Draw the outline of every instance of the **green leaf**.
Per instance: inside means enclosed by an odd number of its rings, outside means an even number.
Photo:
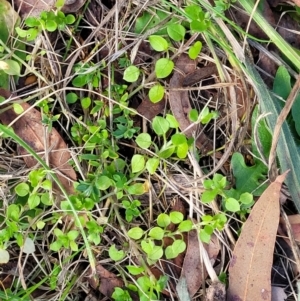
[[[161,10],[157,10],[151,9],[151,11],[150,12],[146,11],[141,15],[143,16],[138,17],[135,23],[135,27],[134,32],[138,34],[144,33],[146,31],[156,26],[160,23],[164,21],[170,15]],[[163,28],[157,31],[156,34],[166,34],[166,29]]]
[[[190,232],[188,231],[192,230],[193,226],[193,224],[191,220],[185,220],[183,221],[179,224],[178,229],[181,232]]]
[[[166,39],[160,36],[156,35],[151,35],[150,37],[149,35],[149,40],[151,47],[155,50],[159,52],[164,51],[168,49],[168,43]]]
[[[77,252],[78,250],[78,246],[76,242],[74,241],[70,241],[69,244],[70,248],[73,252]]]
[[[162,100],[165,92],[164,87],[159,84],[155,84],[149,91],[149,95],[148,93],[149,98],[152,103],[156,103]]]
[[[69,14],[65,17],[65,23],[69,25],[73,24],[76,20],[76,19],[73,15]]]
[[[137,184],[130,185],[127,189],[128,193],[134,195],[141,195],[148,191],[147,190],[144,184],[142,183],[135,183]]]
[[[174,128],[175,129],[179,128],[179,124],[175,117],[174,116],[170,114],[166,114],[165,118],[169,123],[170,128]]]
[[[148,159],[148,160],[146,164],[146,168],[150,174],[151,175],[155,173],[157,169],[157,168],[159,165],[160,160],[157,158],[152,158]]]
[[[112,245],[111,246],[109,249],[109,256],[112,260],[117,261],[118,261],[122,260],[125,256],[125,252],[122,250],[117,250],[115,245],[116,244]]]
[[[152,121],[152,127],[154,131],[158,136],[162,136],[166,134],[168,131],[170,127],[169,122],[164,118],[160,116],[155,116],[153,120]]]
[[[203,21],[193,20],[190,24],[190,29],[193,31],[197,32],[201,32],[205,31],[208,27],[208,23],[204,20]]]
[[[148,149],[150,146],[152,142],[151,140],[151,136],[147,133],[142,133],[138,135],[135,141],[139,147],[143,148],[144,149]]]
[[[198,122],[199,114],[199,113],[196,109],[192,109],[191,111],[190,109],[189,115],[189,119],[193,122]]]
[[[50,244],[50,250],[55,251],[53,252],[58,252],[62,246],[62,245],[61,241],[54,241],[54,242]]]
[[[47,30],[47,31],[52,32],[54,32],[57,28],[57,23],[53,20],[47,20],[45,25]]]
[[[213,201],[217,195],[217,192],[214,190],[207,190],[209,191],[204,191],[201,197],[201,201],[206,204],[207,203],[209,203]]]
[[[0,60],[0,70],[3,70],[6,74],[11,75],[20,75],[21,69],[19,63],[13,60],[7,59],[5,60]]]
[[[239,202],[245,205],[249,205],[255,202],[253,200],[253,195],[247,192],[242,194],[241,193],[239,200]]]
[[[195,20],[199,19],[199,17],[202,12],[202,10],[200,6],[198,5],[190,5],[186,7],[185,6],[184,10],[187,15],[191,20]]]
[[[144,156],[137,154],[132,157],[131,162],[132,173],[137,173],[143,170],[145,166],[145,160]]]
[[[186,31],[184,27],[180,24],[169,24],[167,28],[168,35],[175,41],[180,41],[184,39]]]
[[[185,251],[186,247],[186,245],[184,241],[182,240],[175,240],[172,245],[167,247],[165,251],[165,254],[167,259],[171,259],[175,258],[181,253]]]
[[[78,98],[77,94],[73,92],[71,92],[66,95],[66,100],[68,104],[72,104],[76,102]]]
[[[166,159],[170,157],[174,152],[176,147],[173,145],[168,144],[164,144],[162,148],[159,151],[158,156],[161,158]]]
[[[144,230],[143,230],[139,227],[133,227],[135,228],[131,228],[128,232],[128,236],[133,239],[136,240],[140,239],[143,235],[144,234]]]
[[[156,261],[160,259],[163,255],[163,250],[161,246],[154,246],[152,252],[148,254],[148,258],[153,261]]]
[[[172,134],[171,140],[173,144],[177,146],[182,144],[186,144],[187,142],[186,136],[184,134],[178,133],[173,135]]]
[[[164,230],[162,228],[158,227],[156,227],[152,228],[149,232],[149,236],[153,238],[154,239],[158,240],[162,240],[164,236]]]
[[[136,66],[132,65],[128,67],[127,67],[124,72],[123,79],[127,81],[128,82],[136,82],[140,74],[140,71]]]
[[[89,97],[84,97],[86,98],[82,98],[81,101],[82,108],[85,109],[89,108],[91,104],[91,98]]]
[[[165,78],[170,75],[173,70],[174,66],[174,62],[169,59],[165,58],[160,58],[162,59],[157,60],[155,64],[155,69],[156,77],[159,78]]]
[[[182,222],[184,217],[182,213],[177,211],[172,211],[169,216],[170,216],[170,219],[173,224],[178,224]]]
[[[22,197],[28,195],[30,191],[29,185],[26,183],[19,183],[15,188],[15,190],[16,194]]]
[[[109,188],[112,184],[112,181],[109,177],[105,176],[101,176],[96,179],[95,186],[100,190],[105,190]]]
[[[78,237],[79,233],[77,230],[70,230],[67,234],[68,239],[70,240],[74,240]]]
[[[171,222],[171,220],[169,216],[170,215],[164,214],[166,213],[162,213],[158,215],[157,222],[158,226],[163,227],[161,228],[166,228]]]
[[[18,205],[14,204],[10,204],[7,208],[6,212],[6,216],[8,219],[12,219],[14,221],[18,222],[20,217],[20,207]]]
[[[202,43],[199,41],[196,42],[190,47],[188,52],[190,59],[196,59],[201,51],[202,49]]]
[[[239,153],[234,153],[231,160],[231,165],[236,181],[236,189],[241,193],[248,192],[253,193],[254,196],[258,196],[262,194],[266,187],[266,185],[261,186],[261,182],[265,181],[268,170],[266,166],[262,162],[258,161],[254,166],[248,166],[245,164],[243,156]]]
[[[211,236],[211,235],[207,233],[204,229],[200,229],[200,237],[201,241],[208,244],[210,242]]]
[[[128,265],[125,267],[129,270],[128,271],[130,274],[135,276],[140,274],[145,270],[144,267],[135,266],[129,265]]]
[[[40,196],[36,194],[31,194],[28,199],[28,205],[30,209],[36,208],[40,203]]]
[[[240,205],[238,201],[236,199],[232,198],[229,198],[225,200],[225,208],[229,211],[233,212],[237,212],[240,211]]]
[[[176,151],[176,155],[177,153],[178,158],[182,159],[186,158],[188,153],[189,147],[187,143],[183,144],[179,144],[181,145],[177,146]]]

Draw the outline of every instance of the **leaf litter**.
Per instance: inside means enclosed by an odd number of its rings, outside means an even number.
[[[42,122],[42,116],[39,111],[27,103],[24,102],[20,104],[23,110],[21,115],[15,112],[14,108],[8,108],[7,110],[0,114],[0,119],[3,124],[7,125],[11,125],[15,133],[21,138],[37,153],[47,161],[49,162],[49,166],[55,171],[62,185],[69,194],[73,194],[74,192],[73,183],[77,178],[75,171],[69,163],[71,156],[67,145],[61,136],[55,128],[52,128],[48,134],[46,130],[48,128],[44,126]],[[19,145],[18,148],[18,154],[23,157],[23,159],[28,167],[31,168],[38,166],[36,160],[28,154],[26,150]],[[8,91],[0,88],[0,95],[8,99],[12,94]]]
[[[203,127],[198,125],[196,129],[187,118],[187,114],[191,107],[189,102],[188,87],[203,78],[205,72],[211,73],[215,73],[215,67],[213,66],[205,71],[188,65],[193,65],[192,61],[183,55],[178,58],[175,71],[170,82],[170,105],[174,115],[178,118],[181,130],[186,131],[187,135],[191,136],[197,131],[202,132],[196,142],[198,148],[205,151],[213,149],[211,139],[206,136],[203,132]],[[23,125],[30,128],[25,136],[29,135],[30,139],[19,136],[30,145],[33,145],[32,138],[37,136],[50,138],[41,139],[35,149],[45,160],[48,156],[49,163],[60,173],[68,174],[68,178],[72,181],[76,181],[76,175],[74,171],[70,169],[70,174],[68,171],[70,167],[67,163],[71,157],[63,153],[68,153],[67,146],[61,137],[56,139],[59,143],[52,142],[53,129],[50,134],[45,130],[35,109],[26,104],[22,104],[23,110],[27,113],[19,115],[12,110],[6,124],[9,124],[15,120],[15,124],[26,115],[25,123],[20,123],[18,130]],[[176,264],[177,268],[173,269],[174,273],[182,270],[181,276],[178,283],[184,292],[182,296],[182,300],[188,300],[198,292],[207,277],[207,272],[205,267],[201,266],[202,270],[199,274],[199,263],[202,255],[200,249],[197,234],[193,238],[189,236],[185,238],[188,247],[186,253],[171,261],[163,260],[163,273],[169,274],[171,269],[172,263]],[[100,280],[100,285],[89,282],[92,287],[100,292],[105,296],[110,298],[114,287],[123,287],[124,284],[121,278],[107,269],[100,262],[97,266],[97,275]],[[104,28],[118,11],[121,6],[112,4],[112,1],[106,1],[97,12],[97,16],[91,16],[97,27],[101,23],[100,29]],[[161,102],[159,106],[153,108],[153,113],[150,102],[144,96],[139,113],[150,120],[155,116],[164,112],[165,103]],[[210,288],[212,288],[212,294],[207,293],[207,297],[209,301],[222,300],[224,286],[219,287],[217,282],[213,282]],[[210,258],[212,258],[212,266],[220,251],[219,239],[217,239],[215,251],[210,251],[210,245],[205,247]],[[19,153],[27,160],[26,164],[30,167],[36,167],[36,161],[30,160],[28,154],[24,153],[19,146]],[[51,157],[53,153],[62,151],[59,161],[52,161]],[[245,105],[242,101],[238,113],[240,119],[245,111]],[[74,192],[70,185],[71,182],[67,179],[66,188],[70,194]],[[111,9],[106,18],[102,24],[102,16]],[[164,206],[163,210],[169,210],[168,206]],[[172,195],[168,194],[167,203]],[[102,37],[106,37],[106,34],[101,33]],[[34,112],[30,118],[29,112]],[[174,195],[174,190],[168,188]],[[242,85],[237,81],[237,86]],[[170,292],[165,294],[170,297]],[[21,14],[27,14],[23,10]],[[108,47],[108,55],[111,50]],[[109,76],[109,72],[103,72]],[[95,275],[89,275],[91,279]],[[94,13],[89,11],[90,16]],[[175,259],[180,261],[175,263]],[[2,116],[3,120],[7,117]],[[189,274],[188,278],[184,275]],[[108,266],[113,267],[110,263]],[[159,202],[162,200],[157,198]],[[187,292],[188,289],[191,293]],[[219,291],[220,299],[218,296]]]
[[[281,186],[288,172],[277,177],[275,181],[269,186],[261,196],[252,209],[247,221],[243,225],[242,230],[233,252],[229,270],[229,285],[227,301],[252,300],[258,300],[271,301],[271,272],[273,260],[273,255],[277,231],[279,222],[280,208],[280,203],[279,201]]]

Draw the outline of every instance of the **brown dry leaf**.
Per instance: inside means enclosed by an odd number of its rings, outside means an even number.
[[[170,105],[172,112],[174,116],[177,120],[180,128],[188,137],[192,137],[194,133],[200,132],[200,134],[196,136],[196,145],[199,149],[205,153],[213,149],[213,144],[211,140],[201,131],[202,127],[200,124],[198,125],[191,126],[191,122],[188,117],[188,115],[192,108],[190,104],[188,89],[184,89],[183,86],[185,78],[187,75],[195,71],[196,68],[195,61],[191,60],[186,54],[181,54],[177,60],[174,73],[170,81],[169,88],[170,86],[169,99]]]
[[[74,170],[68,162],[71,157],[67,146],[60,134],[53,128],[46,139],[45,136],[46,128],[43,126],[41,113],[27,103],[22,103],[21,105],[24,111],[28,111],[20,117],[12,108],[5,111],[4,113],[0,114],[0,120],[4,125],[8,125],[12,123],[12,127],[15,133],[27,143],[35,152],[40,153],[40,157],[45,157],[45,141],[47,144],[47,149],[50,167],[57,171],[57,175],[61,183],[69,195],[70,194],[74,194],[74,190],[72,181],[76,181],[76,174]],[[23,158],[27,166],[30,168],[35,166],[38,162],[31,156],[29,156],[26,150],[19,146],[18,151],[19,154],[24,156]],[[6,98],[10,97],[11,93],[3,89],[0,89],[0,95]]]
[[[255,204],[247,220],[243,226],[241,234],[236,244],[231,261],[229,269],[229,286],[227,298],[228,301],[241,301],[254,300],[271,301],[271,272],[274,248],[279,220],[280,210],[280,206],[279,199],[281,186],[286,176],[287,172],[277,177],[275,181],[270,185]]]
[[[137,109],[137,112],[147,119],[152,120],[152,119],[163,111],[165,107],[165,101],[164,99],[157,103],[152,103],[149,99],[148,97],[141,102]]]
[[[104,268],[100,263],[96,267],[96,272],[98,279],[99,280],[95,280],[95,277],[90,277],[89,275],[93,274],[92,273],[90,269],[87,273],[87,278],[89,282],[89,283],[94,289],[98,289],[102,294],[109,298],[111,298],[112,295],[114,291],[115,287],[123,287],[124,285],[123,281],[119,278],[113,273]]]
[[[208,274],[205,268],[204,263],[201,263],[201,256],[200,251],[198,234],[196,230],[193,230],[188,233],[188,241],[186,253],[182,267],[181,278],[185,278],[189,294],[191,298],[193,297],[202,285],[203,280],[205,280]],[[220,250],[220,246],[217,237],[213,235],[209,244],[210,245],[204,244],[204,246],[211,261],[212,259],[214,262]]]

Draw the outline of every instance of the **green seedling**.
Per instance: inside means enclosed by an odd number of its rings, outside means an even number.
[[[28,41],[32,41],[36,39],[39,34],[43,31],[53,32],[57,30],[64,30],[67,25],[73,24],[76,20],[74,16],[70,14],[66,16],[62,11],[59,10],[55,12],[51,11],[47,12],[45,11],[41,13],[39,17],[29,17],[25,20],[25,24],[29,29],[21,29],[20,27],[16,27],[16,31],[20,38],[24,38]]]
[[[222,196],[222,203],[225,209],[226,210],[232,212],[240,212],[249,209],[254,203],[253,199],[253,195],[247,192],[241,193],[233,189],[228,190],[226,189],[227,183],[226,177],[219,174],[215,174],[212,179],[204,180],[203,185],[205,190],[200,198],[203,203],[209,203],[213,201],[217,196]]]
[[[75,240],[76,240],[79,234],[80,233],[76,230],[71,230],[67,233],[66,234],[61,231],[60,229],[56,228],[54,230],[54,234],[56,238],[56,240],[50,244],[50,249],[53,251],[57,252],[62,248],[70,249],[74,252],[77,252],[78,250],[78,246]]]
[[[193,225],[190,220],[183,220],[183,214],[179,212],[172,212],[168,215],[163,213],[158,216],[157,221],[157,226],[153,228],[149,231],[145,231],[139,227],[133,227],[128,231],[128,235],[130,238],[140,242],[142,250],[144,251],[147,256],[147,261],[149,264],[153,264],[159,260],[164,254],[168,260],[169,259],[175,258],[181,253],[185,251],[186,245],[183,239],[182,234],[183,232],[187,232],[191,230]],[[165,248],[163,242],[163,238],[168,237],[173,239],[173,243]],[[172,223],[177,225],[177,229],[174,233],[166,228]],[[157,244],[158,240],[162,243]]]

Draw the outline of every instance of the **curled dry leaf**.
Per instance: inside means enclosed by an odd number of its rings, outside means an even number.
[[[192,108],[190,104],[188,89],[184,88],[184,81],[186,76],[190,73],[194,72],[196,68],[195,61],[191,60],[186,54],[181,54],[176,63],[175,68],[174,74],[170,80],[170,85],[169,100],[171,109],[173,114],[177,120],[180,128],[188,137],[192,137],[195,133],[196,146],[205,153],[213,149],[213,144],[211,140],[201,131],[202,127],[201,124],[193,125],[189,119],[188,115]]]
[[[74,190],[72,181],[76,181],[76,174],[74,170],[68,162],[71,158],[70,153],[66,144],[56,129],[53,128],[50,133],[46,134],[46,128],[42,123],[42,117],[40,112],[26,103],[22,103],[21,105],[25,113],[20,116],[12,108],[5,111],[4,113],[0,114],[0,120],[4,125],[8,125],[12,123],[12,127],[15,133],[21,138],[37,153],[42,157],[48,156],[50,167],[57,172],[57,175],[61,183],[64,187],[68,194],[73,194]],[[34,167],[37,163],[35,159],[31,156],[29,156],[26,150],[19,146],[18,147],[18,153],[23,156],[24,161],[29,168]],[[8,91],[0,88],[0,96],[7,98],[12,94]]]
[[[247,220],[243,226],[241,234],[236,244],[231,261],[229,269],[229,287],[227,297],[227,301],[237,301],[252,300],[271,301],[271,272],[276,235],[279,221],[280,207],[279,199],[281,186],[286,176],[287,172],[282,175],[278,176],[275,181],[264,192],[254,206]]]

